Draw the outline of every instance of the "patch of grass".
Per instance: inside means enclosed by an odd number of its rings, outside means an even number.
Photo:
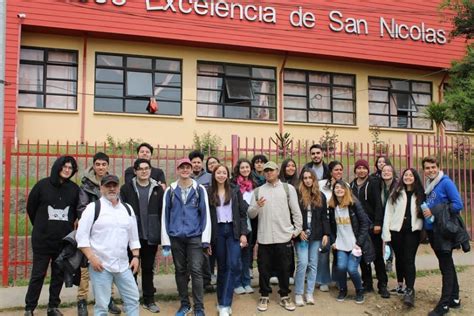
[[[31,224],[29,223],[29,219],[26,213],[20,213],[18,214],[10,214],[9,231],[10,235],[13,236],[17,235],[18,236],[30,236],[33,228]],[[4,230],[3,221],[3,216],[1,216],[0,219],[0,225]],[[17,215],[18,217],[18,226],[16,226],[16,225]],[[28,222],[28,226],[26,226],[27,221]]]

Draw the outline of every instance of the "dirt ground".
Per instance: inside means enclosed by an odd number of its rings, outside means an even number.
[[[329,293],[324,293],[317,290],[315,294],[316,305],[297,308],[295,312],[288,312],[278,305],[277,296],[277,286],[274,286],[274,292],[271,297],[268,311],[263,313],[256,311],[256,305],[260,294],[234,296],[233,316],[269,315],[273,316],[282,315],[341,315],[384,315],[411,315],[415,316],[426,315],[435,305],[439,297],[441,289],[441,275],[435,274],[417,277],[416,283],[416,306],[412,309],[405,308],[401,302],[401,297],[394,295],[389,299],[383,299],[377,294],[367,294],[365,304],[357,305],[353,299],[354,291],[350,289],[349,298],[344,302],[336,302],[337,290],[333,287]],[[462,308],[457,310],[451,310],[450,315],[474,315],[474,267],[468,267],[458,274],[461,290],[460,295],[462,303]],[[175,300],[165,302],[157,302],[162,311],[156,315],[174,315],[179,303]],[[205,294],[205,306],[207,315],[218,315],[215,308],[216,302],[216,294]],[[67,308],[60,308],[66,316],[77,316],[76,306]],[[5,311],[0,313],[1,316],[14,315],[22,315],[23,311]],[[46,309],[35,310],[35,315],[46,315]],[[140,315],[154,315],[141,308]],[[89,304],[89,315],[93,315],[93,306]],[[391,278],[389,286],[394,286],[396,282]]]

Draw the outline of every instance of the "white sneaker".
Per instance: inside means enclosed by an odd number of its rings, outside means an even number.
[[[303,299],[303,296],[301,295],[295,295],[295,302],[296,306],[297,306],[301,307],[305,305],[305,303]]]
[[[249,285],[248,285],[244,287],[245,291],[246,294],[250,294],[254,293],[254,289]]]
[[[306,294],[305,299],[306,297],[306,303],[309,305],[314,305],[315,303],[314,299],[313,294]]]
[[[290,277],[289,280],[289,285],[294,285],[294,281],[295,282],[293,277]]]
[[[221,307],[219,310],[219,314],[217,315],[222,316],[229,316],[231,315],[230,308],[228,307]]]
[[[270,284],[277,285],[279,282],[277,277],[271,277],[270,280]]]
[[[329,286],[326,284],[320,286],[320,291],[325,292],[329,292]]]
[[[243,294],[247,293],[246,292],[245,289],[241,286],[238,287],[234,289],[234,293],[238,295]]]

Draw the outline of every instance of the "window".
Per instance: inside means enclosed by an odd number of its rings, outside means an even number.
[[[148,113],[146,109],[151,97],[157,100],[158,109],[154,114],[167,115],[181,115],[182,92],[181,61],[176,60],[137,56],[131,56],[101,53],[96,53],[95,93],[95,111],[102,112],[135,113]]]
[[[352,125],[355,124],[355,75],[305,71],[289,69],[284,70],[284,115],[285,121],[294,122],[322,123]]]
[[[389,79],[373,77],[369,77],[369,122],[370,126],[401,128],[432,129],[432,122],[424,117],[423,110],[432,100],[432,86],[431,82],[426,82],[395,79]]]
[[[276,94],[275,69],[243,65],[220,64],[214,63],[198,62],[197,95],[197,115],[201,117],[211,117],[241,119],[261,120],[276,121]]]
[[[20,53],[19,87],[18,106],[25,108],[33,108],[71,110],[77,109],[77,52],[73,51],[43,48],[22,47]]]

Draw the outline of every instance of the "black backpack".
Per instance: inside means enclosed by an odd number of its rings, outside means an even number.
[[[93,223],[95,223],[98,218],[100,214],[101,203],[99,199],[94,202],[95,206],[95,210],[94,219]],[[131,216],[132,216],[131,210],[128,204],[120,202],[122,204],[123,204],[127,211],[130,217]]]

